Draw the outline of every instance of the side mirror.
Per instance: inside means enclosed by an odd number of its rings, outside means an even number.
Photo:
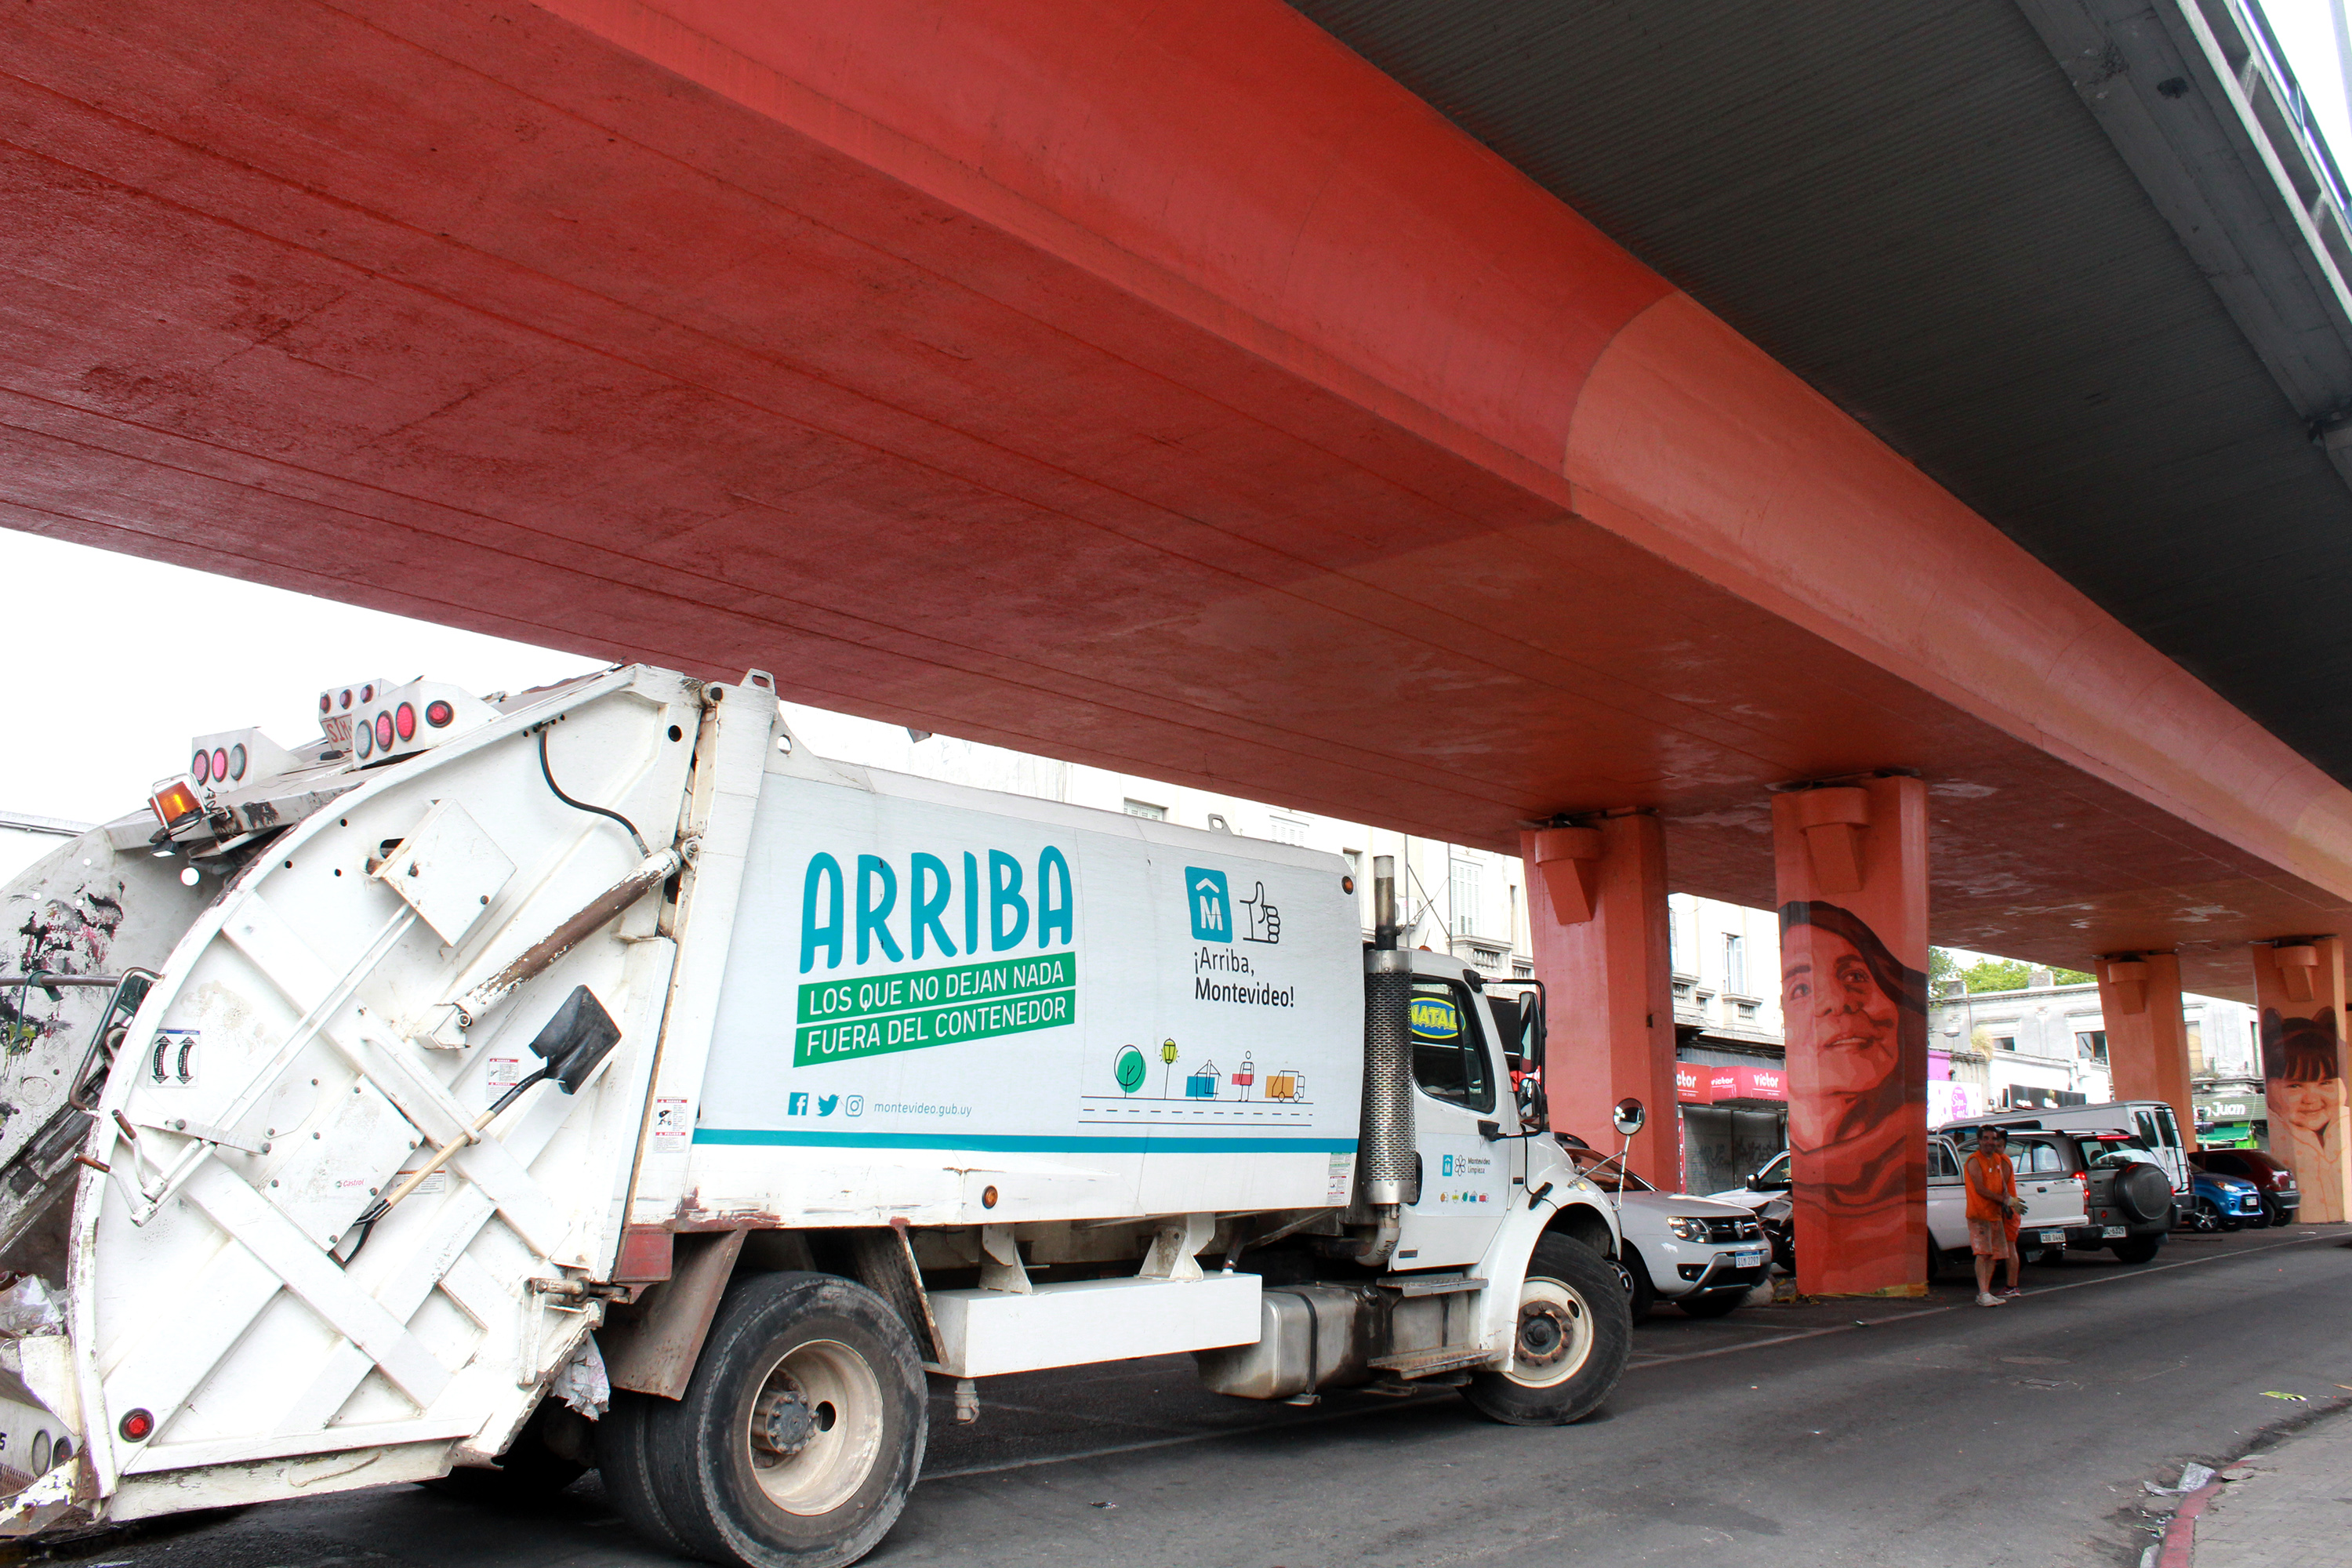
[[[1745,1184],[1746,1189],[1751,1191],[1764,1191],[1769,1190],[1762,1184],[1762,1179],[1759,1173],[1750,1173],[1746,1179]]]
[[[1612,1110],[1612,1125],[1622,1135],[1630,1137],[1639,1132],[1645,1124],[1646,1117],[1643,1107],[1638,1100],[1630,1097],[1620,1101]]]

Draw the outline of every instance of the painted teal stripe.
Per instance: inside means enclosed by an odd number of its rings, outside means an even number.
[[[1276,1136],[1202,1137],[1172,1133],[1161,1136],[1110,1135],[997,1135],[893,1134],[715,1128],[697,1128],[692,1141],[700,1144],[897,1149],[937,1149],[1008,1152],[1076,1152],[1145,1153],[1355,1152],[1356,1138]]]

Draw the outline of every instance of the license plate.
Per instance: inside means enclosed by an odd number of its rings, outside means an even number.
[[[1733,1267],[1741,1268],[1759,1267],[1763,1264],[1765,1255],[1761,1249],[1736,1251],[1732,1256]]]
[[[2047,1245],[2063,1244],[2066,1236],[2063,1229],[2056,1230],[2044,1230],[2040,1233],[2040,1238],[2042,1244]]]
[[[2103,1226],[2102,1233],[2102,1239],[2123,1239],[2127,1234],[2127,1227],[2119,1225]]]

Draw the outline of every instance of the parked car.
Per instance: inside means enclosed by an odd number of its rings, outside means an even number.
[[[1623,1238],[1618,1266],[1634,1322],[1642,1321],[1658,1300],[1670,1301],[1693,1317],[1717,1318],[1737,1308],[1769,1274],[1769,1248],[1757,1217],[1745,1207],[1688,1194],[1660,1192],[1632,1172],[1622,1172],[1614,1156],[1571,1145],[1568,1153],[1591,1181],[1614,1196]]]
[[[1759,1212],[1778,1194],[1785,1194],[1790,1187],[1789,1152],[1784,1149],[1759,1170],[1748,1176],[1743,1186],[1706,1195],[1713,1201],[1732,1204]]]
[[[1793,1232],[1793,1202],[1791,1193],[1786,1189],[1765,1195],[1766,1200],[1756,1211],[1759,1224],[1771,1247],[1774,1261],[1784,1272],[1793,1275],[1795,1268]]]
[[[2171,1225],[2174,1207],[2170,1180],[2153,1156],[2122,1135],[2012,1130],[2008,1146],[2021,1200],[2025,1205],[2017,1243],[2021,1264],[2058,1261],[2067,1251],[2108,1250],[2126,1264],[2145,1264],[2157,1255]],[[1931,1133],[1927,1147],[1929,1279],[1946,1265],[1967,1265],[1969,1255],[1963,1164],[1974,1142]],[[1792,1205],[1786,1193],[1773,1196],[1758,1215],[1778,1261],[1791,1273],[1795,1270]]]
[[[2269,1223],[2261,1192],[2251,1181],[2200,1169],[2193,1172],[2193,1205],[2183,1216],[2184,1227],[2202,1232],[2236,1231],[2252,1225],[2259,1226]]]
[[[1946,1122],[1937,1131],[1952,1136],[1962,1150],[1971,1148],[1976,1129],[1991,1124],[2008,1131],[2056,1131],[2122,1135],[2135,1139],[2170,1176],[2177,1198],[2186,1204],[2190,1174],[2176,1114],[2169,1103],[2158,1100],[2129,1100],[1997,1111]]]
[[[2300,1190],[2292,1169],[2273,1156],[2261,1151],[2247,1149],[2214,1149],[2199,1151],[2190,1156],[2191,1166],[2214,1174],[2238,1178],[2252,1183],[2262,1195],[2265,1223],[2273,1227],[2285,1226],[2294,1222],[2300,1208]]]

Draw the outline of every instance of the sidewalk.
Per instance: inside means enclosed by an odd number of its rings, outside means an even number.
[[[2352,1561],[2352,1408],[2324,1415],[2311,1426],[2227,1468],[2202,1500],[2202,1510],[2192,1513],[2195,1498],[2187,1500],[2155,1560],[2163,1568],[2339,1568]]]

